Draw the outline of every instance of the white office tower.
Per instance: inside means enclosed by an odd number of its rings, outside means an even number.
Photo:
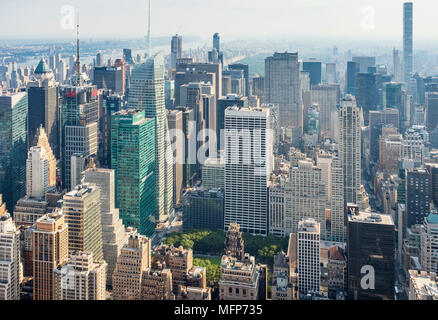
[[[155,118],[156,132],[156,169],[155,173],[156,179],[157,218],[161,221],[166,220],[167,216],[172,211],[173,195],[173,157],[168,130],[167,117],[165,106],[164,73],[164,57],[162,52],[159,52],[141,64],[137,64],[132,71],[131,76],[130,88],[128,98],[128,108],[145,110],[145,116],[149,118]]]
[[[298,161],[298,167],[291,168],[290,179],[290,184],[288,190],[285,195],[286,199],[285,212],[285,216],[286,234],[291,233],[296,233],[300,221],[304,219],[310,218],[314,219],[321,224],[321,238],[327,239],[325,223],[326,193],[325,184],[322,178],[322,170],[314,165],[311,161]]]
[[[48,178],[49,159],[44,148],[45,147],[31,147],[28,153],[28,158],[26,164],[26,193],[28,197],[39,199],[44,198],[48,187]]]
[[[265,59],[265,103],[274,103],[279,105],[279,112],[280,126],[293,130],[287,130],[287,132],[292,131],[292,135],[296,135],[291,139],[294,141],[302,137],[303,129],[303,112],[302,93],[300,79],[300,64],[298,60],[298,53],[276,53],[272,56]]]
[[[20,233],[16,228],[15,224],[7,211],[0,216],[0,300],[20,300],[20,241],[19,237]],[[2,202],[1,195],[0,198],[0,211],[5,208],[1,206]]]
[[[311,292],[320,292],[320,224],[313,219],[305,219],[299,222],[297,234],[297,241],[298,273],[298,291],[301,298]]]
[[[69,263],[59,267],[54,270],[54,276],[55,300],[106,300],[106,269],[107,265],[105,261],[94,261],[92,253],[77,251],[71,254]]]
[[[339,119],[339,156],[342,162],[344,173],[344,195],[346,203],[354,203],[358,204],[362,201],[361,194],[361,132],[360,109],[356,104],[355,97],[348,95],[341,101],[341,108],[338,113]]]
[[[326,208],[329,208],[329,228],[327,231],[327,240],[343,242],[346,236],[344,212],[344,199],[343,176],[343,170],[341,161],[336,155],[320,150],[317,156],[317,167],[321,169],[322,179],[325,183],[326,197]]]
[[[438,213],[435,211],[428,216],[424,219],[423,225],[421,229],[421,244],[420,263],[423,271],[438,273]]]
[[[115,177],[114,170],[98,168],[89,168],[84,173],[84,182],[95,184],[100,188],[101,194],[101,215],[102,233],[103,253],[104,259],[107,263],[107,285],[111,286],[112,282],[112,275],[119,255],[122,247],[127,242],[129,234],[126,231],[122,221],[119,217],[119,209],[115,208]]]
[[[232,223],[238,223],[242,231],[253,234],[266,235],[268,230],[268,182],[272,167],[272,133],[270,129],[270,109],[264,108],[240,107],[233,106],[226,109],[225,114],[225,229]]]

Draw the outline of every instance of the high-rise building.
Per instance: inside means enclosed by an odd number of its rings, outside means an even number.
[[[348,299],[355,300],[394,300],[394,290],[395,274],[394,269],[395,245],[395,228],[393,220],[389,215],[378,214],[360,211],[357,206],[348,211],[347,234],[347,255]]]
[[[64,195],[62,207],[65,218],[68,228],[68,240],[70,254],[76,251],[82,251],[92,253],[96,260],[103,260],[102,230],[101,217],[101,191],[96,185],[84,183],[75,187],[76,188]]]
[[[127,242],[123,247],[119,256],[117,262],[113,275],[113,281],[112,285],[113,289],[113,296],[114,300],[141,300],[142,284],[142,271],[151,267],[151,239],[136,233],[131,233]]]
[[[178,59],[182,58],[182,36],[177,34],[176,35],[172,37],[171,44],[171,65],[170,63],[171,70],[176,70],[176,66],[177,60]]]
[[[56,268],[63,265],[68,262],[68,229],[62,211],[40,217],[37,221],[33,233],[33,296],[33,300],[53,300],[55,296],[55,285],[54,272]]]
[[[402,66],[400,57],[399,52],[400,51],[394,48],[393,51],[393,71],[394,81],[399,82],[403,81],[403,77]]]
[[[310,85],[317,85],[321,83],[322,81],[322,64],[320,61],[310,60],[308,61],[303,61],[302,65],[303,71],[305,71],[309,72],[310,76]]]
[[[378,99],[378,93],[377,89],[376,76],[374,73],[367,72],[363,73],[361,72],[356,74],[355,97],[357,102],[357,106],[362,109],[365,123],[365,125],[368,125],[369,111],[377,109]]]
[[[233,106],[244,107],[249,106],[248,98],[240,95],[233,94],[229,94],[226,96],[221,98],[217,100],[216,117],[216,134],[217,150],[223,150],[224,148],[222,137],[224,133],[225,125],[225,110],[229,107]]]
[[[99,113],[98,90],[95,86],[86,83],[78,85],[67,85],[60,88],[60,95],[62,99],[62,173],[63,187],[69,191],[76,186],[71,183],[72,172],[71,171],[71,157],[76,154],[86,157],[93,156],[98,154],[98,117]]]
[[[202,186],[206,189],[224,189],[225,187],[224,181],[225,177],[225,163],[221,161],[221,158],[208,158],[204,163],[202,167]]]
[[[179,110],[169,110],[167,116],[169,131],[171,139],[171,143],[174,147],[173,156],[175,160],[173,167],[173,194],[174,206],[180,203],[183,187],[183,152],[185,145],[184,140],[182,136],[177,133],[179,132],[183,132],[183,112]]]
[[[119,209],[114,208],[116,199],[115,194],[115,170],[98,168],[89,168],[84,173],[84,182],[95,184],[100,190],[102,236],[103,252],[103,258],[107,264],[106,275],[106,282],[109,287],[112,283],[112,275],[119,255],[122,247],[126,243],[128,236],[122,221],[119,216]]]
[[[111,118],[112,114],[121,110],[126,107],[124,96],[117,94],[111,94],[103,97],[102,106],[102,113],[99,127],[102,138],[99,141],[99,165],[104,168],[111,168]]]
[[[86,252],[75,251],[70,256],[70,261],[66,264],[54,270],[54,281],[55,293],[54,300],[106,300],[106,292],[105,288],[106,274],[106,269],[107,265],[105,261],[97,261],[93,259],[93,254]]]
[[[375,57],[367,56],[357,56],[352,58],[352,61],[358,64],[359,70],[358,68],[358,73],[366,73],[370,72],[370,70],[376,66],[376,59]]]
[[[28,95],[24,92],[19,92],[0,96],[0,194],[3,194],[3,199],[9,212],[13,211],[14,206],[19,199],[25,195],[26,183],[26,169],[27,148],[28,144],[27,137],[28,105]]]
[[[347,95],[342,101],[341,109],[339,111],[339,156],[342,163],[344,175],[344,199],[346,203],[357,203],[361,200],[360,196],[361,178],[361,132],[360,109],[356,106],[356,101],[353,96]]]
[[[276,53],[272,56],[265,59],[265,101],[268,103],[274,103],[279,104],[280,122],[281,127],[295,128],[299,137],[301,137],[303,128],[303,116],[302,93],[300,82],[300,64],[298,60],[298,53],[284,53]]]
[[[239,223],[243,231],[255,234],[266,235],[268,231],[268,181],[272,166],[272,136],[270,128],[270,109],[266,108],[236,107],[230,107],[225,112],[225,212],[225,230],[233,222]]]
[[[307,218],[312,218],[320,224],[320,235],[322,239],[327,239],[325,217],[326,199],[326,188],[322,176],[322,171],[320,168],[313,166],[312,162],[308,161],[299,161],[297,167],[292,167],[290,173],[290,183],[287,187],[285,205],[285,220],[286,234],[291,233],[296,233],[300,221]]]
[[[106,66],[98,66],[94,67],[93,76],[93,82],[97,87],[99,89],[110,89],[112,92],[124,95],[125,91],[125,62],[119,58],[114,65]]]
[[[242,70],[244,74],[245,84],[245,90],[244,95],[248,97],[250,96],[249,74],[249,68],[248,64],[238,63],[234,63],[229,65],[228,64],[228,69],[231,70]]]
[[[56,185],[56,159],[52,148],[51,148],[49,140],[45,130],[42,126],[37,129],[37,131],[33,141],[33,146],[40,147],[44,148],[46,157],[48,158],[48,187],[52,187]]]
[[[421,270],[428,272],[438,272],[438,214],[434,209],[428,216],[424,218],[423,224],[421,228],[421,242],[420,249],[421,247],[420,258]]]
[[[144,110],[132,110],[122,110],[112,115],[111,148],[111,167],[115,170],[116,192],[116,206],[120,211],[120,216],[126,226],[137,228],[140,233],[144,235],[152,235],[155,229],[155,224],[158,218],[157,199],[159,192],[156,188],[156,180],[160,178],[156,170],[158,169],[157,165],[156,148],[155,119],[146,118]]]
[[[347,64],[346,74],[345,83],[345,93],[355,95],[356,89],[356,75],[359,71],[359,64],[356,62],[352,61],[348,61]]]
[[[426,92],[425,102],[426,118],[426,125],[428,132],[432,132],[438,125],[438,92]]]
[[[44,147],[31,147],[28,153],[28,157],[26,165],[26,195],[33,198],[44,198],[47,190],[49,186],[48,179],[49,158],[46,154]]]
[[[403,5],[403,55],[404,77],[404,82],[408,82],[413,74],[413,2],[405,2]]]
[[[181,83],[196,82],[203,81],[207,83],[208,82],[215,86],[215,90],[216,98],[219,99],[222,94],[222,76],[223,64],[218,62],[214,63],[194,63],[192,58],[185,59],[180,59],[177,64],[177,73],[181,72],[185,72],[192,76],[197,74],[198,78],[200,74],[214,74],[215,79],[214,81],[204,80],[187,79],[187,82]],[[181,84],[175,77],[175,101],[176,105],[179,105],[179,99],[178,95],[179,87]]]
[[[169,140],[167,118],[165,106],[164,85],[164,58],[163,53],[158,53],[146,60],[146,62],[135,66],[132,72],[131,77],[130,91],[128,97],[128,108],[144,110],[144,117],[151,118],[155,118],[155,164],[155,178],[156,203],[154,207],[157,221],[163,221],[171,212],[173,204],[173,156]]]
[[[0,300],[20,300],[20,233],[17,228],[9,213],[7,213],[3,204],[1,194],[0,197]]]
[[[406,227],[409,228],[416,224],[422,224],[424,220],[430,213],[430,202],[431,178],[429,173],[426,169],[420,168],[406,169],[406,221],[404,221]]]
[[[265,103],[265,99],[264,90],[265,90],[264,77],[257,76],[252,78],[251,93],[251,95],[255,96],[259,99],[261,104]]]
[[[297,228],[297,243],[298,283],[298,291],[300,296],[306,296],[310,291],[315,292],[320,292],[320,225],[315,219],[304,219],[299,222]]]
[[[51,148],[53,149],[55,155],[59,157],[60,148],[59,132],[58,89],[53,72],[49,68],[43,58],[41,60],[35,70],[33,77],[27,86],[28,98],[28,110],[29,114],[28,125],[28,138],[29,144],[34,138],[41,125],[47,134]]]

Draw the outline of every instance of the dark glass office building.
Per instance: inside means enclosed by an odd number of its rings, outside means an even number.
[[[391,216],[366,212],[360,212],[356,207],[356,210],[348,210],[347,235],[347,269],[348,291],[347,299],[352,300],[393,300],[394,296],[395,266],[394,267],[395,245],[395,227]]]
[[[25,195],[26,183],[27,136],[28,106],[28,95],[24,92],[21,92],[12,94],[0,96],[0,192],[3,196],[3,200],[6,204],[8,212],[12,212],[15,205],[18,200]]]

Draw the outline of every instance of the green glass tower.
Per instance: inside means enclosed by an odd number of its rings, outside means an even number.
[[[168,126],[165,106],[164,73],[164,54],[161,52],[150,57],[143,63],[135,65],[132,71],[130,86],[128,97],[128,108],[144,110],[146,117],[155,119],[155,140],[156,155],[155,163],[156,187],[157,193],[156,202],[156,219],[162,221],[166,221],[168,216],[172,212],[173,196],[173,154],[168,136]]]
[[[25,195],[26,175],[27,143],[28,101],[28,95],[24,92],[19,92],[0,96],[0,194],[3,194],[3,198],[6,203],[8,212],[12,212],[17,201]]]
[[[155,230],[156,195],[155,150],[155,118],[145,118],[145,110],[130,109],[128,110],[123,110],[113,113],[111,123],[111,167],[115,170],[116,192],[116,205],[120,211],[120,216],[126,226],[137,228],[142,235],[151,236]]]

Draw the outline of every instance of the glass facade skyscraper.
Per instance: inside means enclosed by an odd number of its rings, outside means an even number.
[[[164,72],[164,57],[162,52],[154,55],[143,63],[135,66],[132,72],[131,77],[130,89],[128,97],[128,109],[137,109],[144,110],[145,117],[151,118],[155,118],[155,145],[156,151],[155,167],[157,197],[156,210],[156,218],[160,220],[165,220],[167,215],[171,212],[173,200],[173,166],[172,151],[170,147],[170,139],[168,139],[168,131],[167,116],[165,107]]]
[[[12,212],[15,204],[19,199],[25,195],[26,182],[27,137],[28,97],[27,93],[21,92],[12,94],[0,96],[0,194],[3,194],[3,199],[7,206],[7,211]]]
[[[147,236],[151,236],[155,230],[156,199],[158,190],[155,189],[156,183],[155,148],[155,118],[145,118],[145,111],[141,110],[132,109],[118,111],[112,115],[111,126],[111,167],[115,170],[116,192],[116,205],[119,209],[121,218],[126,226],[134,227],[138,229],[140,233]]]

